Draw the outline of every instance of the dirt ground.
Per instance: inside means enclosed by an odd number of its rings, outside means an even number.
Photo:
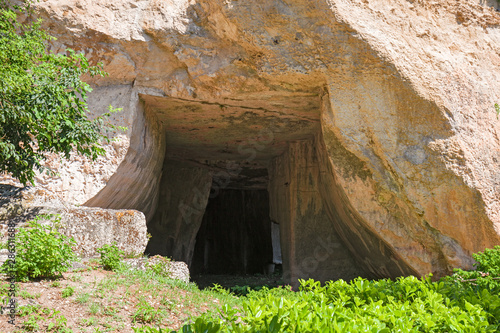
[[[204,299],[198,295],[176,287],[166,288],[164,292],[159,292],[139,284],[131,284],[124,279],[116,276],[114,272],[106,271],[99,269],[93,269],[80,272],[64,273],[62,278],[55,280],[45,280],[23,283],[16,283],[19,289],[16,294],[18,314],[15,319],[15,326],[8,323],[9,318],[6,314],[0,315],[0,333],[20,332],[133,332],[133,327],[139,327],[144,325],[166,328],[168,332],[179,329],[189,317],[198,315],[207,310],[209,306],[217,305],[218,300]],[[63,298],[63,291],[73,287],[73,295]],[[149,319],[145,314],[152,316],[163,314],[162,320]],[[8,288],[8,283],[4,278],[0,283],[4,289]],[[141,309],[144,310],[141,317]]]
[[[199,286],[192,285],[160,284],[142,275],[131,276],[104,270],[97,265],[93,267],[85,266],[75,271],[64,273],[59,279],[33,281],[24,283],[16,282],[17,313],[14,326],[8,323],[10,317],[5,314],[0,315],[0,333],[19,332],[58,332],[62,333],[77,332],[134,332],[133,328],[144,326],[162,327],[167,332],[180,329],[190,318],[194,318],[207,311],[217,310],[224,301],[215,293],[201,290],[217,284],[236,293],[249,287],[253,289],[259,289],[263,286],[274,287],[283,285],[279,271],[272,275],[199,275],[191,278]],[[0,300],[4,300],[9,288],[9,283],[5,277],[1,277],[0,284]]]
[[[246,286],[253,288],[259,288],[266,285],[269,288],[277,287],[284,284],[283,283],[280,272],[278,272],[272,275],[264,275],[260,274],[258,275],[215,275],[211,274],[207,275],[197,275],[192,277],[192,281],[196,283],[199,287],[201,289],[213,286],[213,284],[218,284],[227,289],[231,289],[237,286],[241,287]]]

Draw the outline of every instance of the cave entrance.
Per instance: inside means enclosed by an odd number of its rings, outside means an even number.
[[[317,150],[323,148],[315,143],[320,132],[320,116],[321,100],[319,94],[296,93],[292,94],[284,93],[264,94],[260,93],[220,102],[205,102],[153,96],[141,96],[148,110],[156,115],[166,134],[166,149],[155,213],[148,223],[148,231],[152,236],[145,252],[151,255],[159,254],[188,264],[192,275],[240,274],[270,273],[266,266],[281,263],[278,252],[282,253],[282,281],[296,284],[299,278],[312,278],[323,281],[339,278],[349,279],[363,274],[335,230],[337,218],[329,213],[320,192],[322,169]]]
[[[248,190],[240,189],[221,189],[212,188],[212,195],[209,199],[201,225],[197,234],[191,269],[192,275],[205,274],[272,274],[276,264],[281,264],[279,234],[274,233],[273,240],[273,226],[269,214],[269,194],[267,190],[261,189]]]

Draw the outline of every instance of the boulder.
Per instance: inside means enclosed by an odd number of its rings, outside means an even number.
[[[167,277],[173,279],[182,281],[188,283],[190,279],[190,274],[188,266],[185,262],[179,261],[170,260],[156,254],[155,256],[147,258],[146,257],[127,259],[122,260],[128,264],[132,267],[141,270],[146,270],[148,267],[155,266],[162,268],[162,274]]]
[[[106,244],[116,242],[118,247],[128,254],[143,254],[148,240],[147,235],[146,221],[144,216],[141,212],[132,210],[116,210],[97,208],[79,207],[63,202],[54,195],[49,193],[45,190],[39,189],[33,187],[21,188],[8,185],[0,185],[0,226],[2,227],[1,242],[5,243],[8,239],[7,230],[7,223],[15,222],[17,228],[24,226],[37,215],[59,215],[61,225],[60,232],[65,235],[74,238],[76,242],[75,251],[80,257],[89,257],[98,256],[96,249]]]

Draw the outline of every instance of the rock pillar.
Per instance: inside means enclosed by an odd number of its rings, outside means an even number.
[[[273,160],[269,169],[270,179],[269,186],[271,219],[280,224],[281,247],[283,263],[284,282],[297,286],[297,280],[301,278],[305,279],[312,278],[323,282],[340,278],[348,280],[358,276],[366,276],[365,272],[353,259],[351,255],[340,240],[334,228],[334,224],[328,214],[319,190],[320,176],[320,169],[312,141],[290,142],[288,151]]]
[[[156,213],[148,223],[148,231],[152,236],[146,249],[146,253],[153,255],[157,254],[170,257],[175,260],[185,262],[190,265],[194,250],[196,235],[202,221],[210,192],[212,179],[209,170],[192,165],[187,162],[176,161],[167,159],[164,164],[164,169],[161,180],[159,198]]]

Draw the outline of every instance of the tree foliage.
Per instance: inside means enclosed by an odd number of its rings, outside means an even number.
[[[34,180],[35,170],[44,171],[42,164],[46,153],[62,153],[67,159],[74,149],[79,153],[94,159],[105,152],[98,142],[106,138],[101,132],[104,116],[91,121],[87,117],[87,95],[91,90],[90,86],[79,78],[84,74],[92,76],[104,74],[100,66],[90,66],[85,56],[68,49],[62,54],[57,54],[48,50],[48,42],[55,39],[41,28],[41,20],[20,23],[19,16],[29,14],[30,10],[29,2],[19,6],[11,6],[4,0],[0,0],[0,172],[8,172],[25,184]]]

